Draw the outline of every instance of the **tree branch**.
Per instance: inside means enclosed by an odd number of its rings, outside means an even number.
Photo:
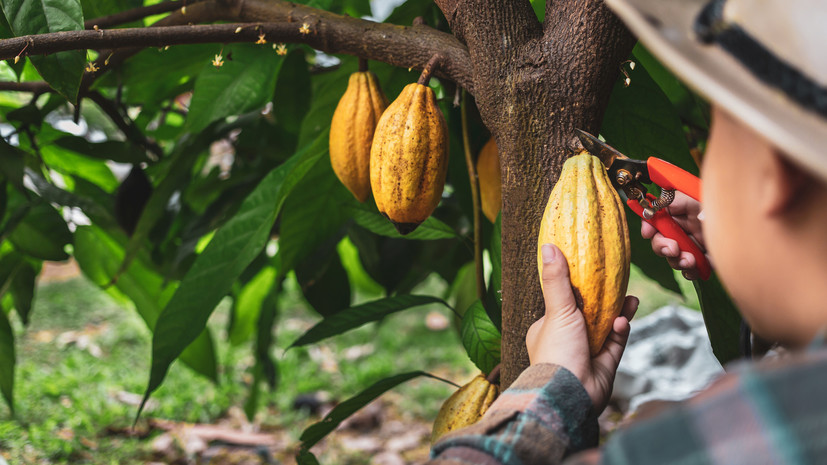
[[[163,150],[155,142],[150,140],[137,128],[132,120],[122,114],[117,107],[115,103],[107,99],[101,94],[96,91],[92,91],[85,95],[98,105],[103,112],[107,115],[124,134],[127,139],[149,151],[158,159],[163,158]]]
[[[73,31],[24,36],[0,41],[0,60],[13,58],[22,52],[26,55],[37,55],[77,49],[129,49],[133,51],[142,47],[200,43],[256,42],[263,32],[266,42],[302,43],[327,53],[343,53],[383,62],[400,67],[421,69],[431,57],[439,52],[444,58],[436,75],[453,81],[472,92],[471,63],[467,49],[455,37],[423,25],[406,27],[380,23],[338,15],[312,8],[280,1],[263,1],[249,0],[240,5],[233,0],[212,0],[197,3],[188,8],[185,15],[178,10],[160,23],[165,24],[194,21],[240,20],[249,22],[237,24],[164,26],[143,28]],[[108,50],[102,53],[102,59],[110,56]]]
[[[168,1],[146,6],[130,9],[110,15],[86,20],[84,24],[85,29],[102,28],[108,28],[140,20],[150,16],[171,12],[195,3],[202,0],[178,0],[176,1]]]

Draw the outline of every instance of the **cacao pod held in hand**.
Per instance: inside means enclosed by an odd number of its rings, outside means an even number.
[[[437,105],[433,90],[425,85],[413,83],[406,86],[395,101],[390,104],[380,119],[374,136],[370,158],[370,178],[376,204],[380,212],[391,220],[401,234],[409,233],[430,216],[440,201],[446,177],[448,164],[448,144],[447,125]]]
[[[359,202],[364,202],[370,194],[370,150],[377,122],[389,103],[381,90],[376,75],[369,71],[351,73],[346,91],[338,103],[331,122],[329,141],[329,149],[332,167],[338,178],[353,194]]]
[[[501,184],[501,174],[499,158],[495,140],[492,137],[483,147],[477,159],[476,168],[478,175],[480,189],[481,205],[484,215],[494,224],[501,208],[502,199],[501,194],[502,189]]]
[[[463,386],[448,398],[443,404],[434,423],[431,438],[431,444],[435,443],[438,439],[449,432],[475,423],[480,420],[499,394],[498,386],[489,382],[483,374],[479,374],[467,384]]]
[[[593,357],[599,352],[612,328],[614,319],[618,317],[622,309],[630,273],[630,250],[629,233],[623,203],[610,181],[604,166],[599,159],[584,151],[565,162],[559,180],[551,192],[541,223],[537,253],[538,267],[542,284],[542,265],[541,246],[546,243],[552,243],[558,246],[568,261],[572,286],[578,307],[583,311],[587,327],[590,351]]]

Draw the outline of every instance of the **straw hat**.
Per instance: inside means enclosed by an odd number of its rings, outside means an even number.
[[[711,101],[727,109],[732,115],[779,147],[801,166],[827,180],[827,0],[605,0],[606,4],[616,13],[647,48],[688,85]]]

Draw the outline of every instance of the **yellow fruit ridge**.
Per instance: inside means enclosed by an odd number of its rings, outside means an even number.
[[[630,242],[623,202],[611,184],[604,166],[599,159],[584,151],[565,162],[558,182],[551,192],[541,223],[537,249],[538,269],[542,286],[542,267],[541,246],[546,243],[557,244],[568,261],[573,291],[578,307],[583,311],[587,326],[590,351],[593,357],[599,352],[612,328],[614,319],[618,317],[622,309],[630,273]]]
[[[395,101],[390,104],[380,119],[374,136],[370,158],[370,178],[376,204],[380,212],[390,219],[401,234],[409,233],[430,216],[440,201],[446,177],[448,164],[448,140],[447,125],[437,105],[434,93],[428,86],[413,83],[406,86]]]
[[[501,194],[501,171],[496,141],[492,138],[483,146],[478,157],[476,166],[480,188],[481,205],[483,213],[492,223],[496,222],[496,219],[501,208],[502,199]]]
[[[479,374],[471,381],[452,394],[443,404],[434,423],[431,438],[432,445],[444,435],[450,432],[473,424],[480,420],[499,394],[499,387],[489,382],[483,374]]]
[[[340,181],[348,188],[357,200],[364,202],[370,194],[370,150],[376,126],[388,103],[379,85],[377,77],[369,71],[351,73],[346,91],[338,103],[331,122],[329,141],[329,150],[332,167]]]

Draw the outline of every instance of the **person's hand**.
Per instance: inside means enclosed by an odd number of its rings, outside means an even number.
[[[578,378],[588,393],[598,414],[604,409],[611,395],[615,374],[629,335],[629,321],[633,316],[638,306],[638,298],[630,296],[626,297],[621,315],[613,323],[613,329],[600,352],[594,357],[590,356],[585,320],[581,310],[577,308],[571,285],[568,265],[565,257],[558,247],[547,243],[542,246],[543,270],[542,275],[546,314],[529,328],[526,338],[526,343],[531,364],[552,363],[565,367]]]
[[[641,234],[644,239],[651,239],[651,245],[655,254],[666,258],[670,266],[674,269],[682,272],[683,276],[690,280],[697,279],[699,275],[695,258],[690,252],[680,250],[678,243],[674,240],[667,238],[661,234],[651,225],[643,221],[641,225]],[[700,216],[701,206],[699,202],[676,190],[674,200],[667,209],[670,214],[679,226],[705,250],[705,245],[702,233],[702,225]]]

